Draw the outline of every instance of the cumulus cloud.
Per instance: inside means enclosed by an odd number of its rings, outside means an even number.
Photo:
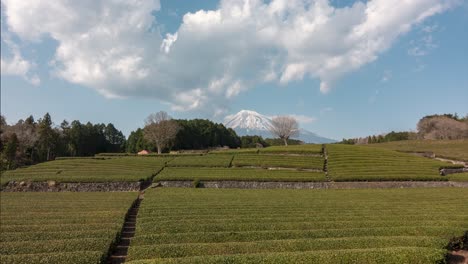
[[[216,10],[201,10],[183,15],[183,19],[178,31],[163,37],[158,29],[156,11],[160,9],[160,1],[152,0],[118,1],[100,1],[90,0],[76,1],[2,0],[9,30],[24,40],[34,42],[49,37],[57,41],[58,45],[51,65],[56,75],[68,81],[93,88],[103,95],[111,97],[143,96],[156,98],[171,105],[176,110],[189,110],[209,107],[221,111],[230,99],[260,83],[269,82],[284,84],[305,78],[320,78],[320,91],[328,93],[339,78],[377,59],[380,54],[389,48],[398,37],[429,17],[443,12],[457,3],[451,0],[422,0],[404,1],[376,0],[365,2],[357,2],[348,7],[336,8],[325,0],[222,0]]]

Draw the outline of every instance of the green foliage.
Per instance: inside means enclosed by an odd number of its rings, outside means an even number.
[[[244,136],[240,137],[241,144],[241,148],[256,148],[258,145],[259,143],[262,147],[266,147],[270,145],[260,136],[255,136],[257,135],[252,136],[246,135],[248,136]]]
[[[16,168],[16,159],[18,147],[19,142],[17,136],[14,132],[8,139],[1,153],[0,158],[0,169],[3,170],[7,170]]]
[[[265,141],[266,145],[269,146],[284,146],[284,141],[283,139],[275,138],[266,138]],[[288,146],[289,145],[301,145],[305,143],[299,140],[293,139],[287,139]]]
[[[417,137],[417,135],[413,132],[408,132],[406,131],[400,132],[390,131],[392,132],[382,135],[375,135],[369,136],[365,138],[358,138],[344,139],[339,143],[344,144],[367,144],[378,143],[389,142],[407,140],[412,139]]]
[[[42,163],[28,167],[4,172],[1,176],[1,184],[5,184],[10,181],[42,181],[53,180],[59,182],[102,182],[125,181],[133,181],[146,180],[152,178],[164,165],[168,161],[173,158],[167,157],[150,157],[146,158],[136,157],[122,157],[118,158],[110,158],[106,159],[100,158],[92,159],[88,158],[82,159],[63,159]]]
[[[136,153],[142,150],[146,150],[153,151],[157,148],[154,146],[155,145],[148,142],[144,139],[143,130],[144,129],[139,128],[136,130],[131,132],[131,133],[128,138],[128,140],[126,146],[126,152],[129,153]]]
[[[18,142],[18,146],[14,161],[15,167],[10,166],[10,169],[33,164],[40,162],[51,160],[58,156],[91,156],[97,153],[104,152],[119,152],[125,150],[125,138],[122,132],[117,130],[113,124],[91,124],[90,122],[83,124],[76,120],[70,123],[65,120],[58,126],[54,126],[51,116],[47,113],[44,117],[36,122],[32,115],[25,120],[20,120],[14,125],[2,124],[2,132],[0,138],[0,150],[3,150],[3,146],[8,144],[11,138],[11,135],[16,134]]]
[[[256,169],[234,168],[206,168],[184,167],[177,168],[166,168],[153,179],[158,181],[169,180],[185,180],[192,181],[196,179],[203,180],[211,180],[228,181],[232,180],[245,181],[300,181],[309,182],[326,181],[325,174],[322,172],[296,171],[292,170],[274,170]]]
[[[229,167],[232,159],[232,155],[221,155],[207,154],[209,155],[187,156],[179,156],[167,163],[167,167]]]
[[[328,175],[334,181],[406,181],[410,180],[427,181],[446,181],[449,177],[439,176],[439,169],[443,167],[460,167],[460,166],[413,155],[379,148],[364,146],[335,144],[331,144],[326,146],[328,153]]]
[[[309,155],[309,154],[313,155],[320,154],[321,152],[322,145],[320,144],[303,144],[303,145],[281,146],[274,146],[266,148],[260,150],[260,153],[265,153],[272,154],[270,153],[279,154],[294,154]]]
[[[468,195],[468,189],[440,188],[436,189],[306,190],[173,189],[166,188],[147,191],[139,212],[139,218],[127,261],[131,263],[337,263],[434,263],[444,260],[447,245],[451,237],[462,235],[468,228],[468,204],[460,198]]]
[[[233,129],[227,128],[222,124],[214,123],[212,121],[204,119],[195,119],[191,120],[176,120],[180,127],[181,128],[177,135],[172,150],[191,149],[205,149],[215,147],[220,147],[227,146],[231,148],[235,148],[240,147],[241,143],[239,138]]]
[[[98,263],[106,257],[108,249],[116,237],[123,223],[128,208],[136,197],[136,193],[126,193],[2,193],[0,216],[2,220],[2,229],[0,247],[0,258],[2,263]]]

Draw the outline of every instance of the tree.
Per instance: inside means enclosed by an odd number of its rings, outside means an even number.
[[[468,123],[463,121],[458,121],[458,117],[456,115],[455,117],[449,114],[443,115],[436,115],[423,117],[417,124],[418,134],[421,138],[426,139],[461,139],[468,138]]]
[[[287,140],[291,137],[298,135],[299,131],[299,126],[297,121],[295,118],[288,116],[278,116],[273,118],[271,124],[270,131],[274,136],[278,137],[283,140],[284,144],[284,145],[288,146]]]
[[[7,170],[15,168],[16,163],[15,165],[17,151],[18,147],[18,139],[15,133],[14,133],[10,135],[7,142],[2,152],[2,161],[6,166]]]
[[[160,154],[164,148],[168,147],[172,140],[174,140],[179,130],[179,126],[165,111],[161,111],[157,113],[150,114],[145,121],[144,134],[144,138],[151,142],[155,144],[157,148],[158,154]]]
[[[107,152],[120,152],[120,151],[125,149],[125,145],[126,141],[125,137],[122,132],[116,129],[112,123],[109,123],[104,129],[104,134],[108,144]]]
[[[55,149],[58,137],[58,133],[52,128],[52,124],[51,116],[47,112],[40,121],[39,119],[38,128],[38,141],[40,154],[43,156],[40,158],[43,158],[45,154],[45,160],[50,160],[52,156],[52,153]]]

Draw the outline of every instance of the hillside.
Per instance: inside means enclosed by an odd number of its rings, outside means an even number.
[[[416,140],[398,141],[383,143],[373,144],[367,145],[369,146],[388,149],[393,150],[404,152],[411,152],[415,153],[420,152],[429,152],[433,153],[438,157],[464,161],[468,162],[468,140]]]

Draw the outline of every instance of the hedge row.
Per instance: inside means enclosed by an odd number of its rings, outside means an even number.
[[[123,193],[2,193],[0,216],[2,223],[0,229],[0,263],[99,263],[107,257],[108,250],[118,235],[122,226],[126,212],[138,194],[129,192]]]
[[[298,190],[185,189],[166,188],[155,190],[148,190],[140,207],[135,236],[132,240],[127,261],[133,263],[306,263],[310,260],[324,260],[323,263],[341,263],[348,260],[354,263],[433,263],[444,260],[447,246],[451,238],[461,236],[468,228],[468,203],[459,197],[468,196],[468,189],[441,188],[427,189]]]

